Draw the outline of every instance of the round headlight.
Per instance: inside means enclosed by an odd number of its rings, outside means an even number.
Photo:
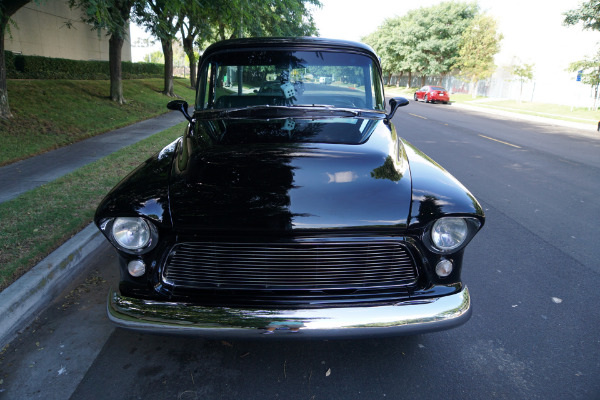
[[[144,248],[149,244],[151,237],[151,232],[147,222],[144,219],[136,217],[125,217],[123,218],[116,218],[112,227],[112,235],[116,243],[123,248],[130,250],[138,250]]]
[[[431,233],[431,239],[436,248],[442,251],[448,251],[456,249],[464,243],[468,235],[468,227],[466,222],[463,218],[451,217],[443,218],[436,221],[433,225]]]

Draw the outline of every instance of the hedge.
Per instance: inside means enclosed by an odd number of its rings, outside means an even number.
[[[5,59],[8,79],[46,79],[101,80],[110,79],[109,65],[109,61],[87,61],[24,55],[15,54],[9,51],[5,51]],[[155,77],[162,77],[164,73],[164,65],[152,63],[135,63],[127,62],[122,62],[122,74],[124,79],[148,78]]]

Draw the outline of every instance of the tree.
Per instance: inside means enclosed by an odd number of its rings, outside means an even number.
[[[476,17],[462,35],[461,41],[462,41],[456,66],[460,70],[460,74],[469,79],[471,83],[470,88],[471,93],[474,99],[476,96],[476,85],[479,80],[485,79],[491,76],[495,69],[494,57],[499,51],[502,38],[502,34],[497,31],[497,23],[493,17],[483,14]]]
[[[317,35],[318,31],[315,24],[309,9],[310,5],[320,7],[321,5],[320,0],[271,0],[264,2],[258,10],[248,7],[252,12],[252,18],[246,21],[243,27],[251,36],[306,36]],[[256,3],[252,3],[253,8]]]
[[[511,74],[517,77],[520,83],[520,90],[518,102],[520,103],[522,100],[522,94],[524,81],[525,82],[533,79],[533,70],[534,64],[523,64],[521,65],[514,65],[512,68]]]
[[[376,31],[361,39],[365,43],[371,46],[376,52],[381,59],[382,70],[384,74],[388,74],[388,85],[394,73],[399,73],[400,78],[406,70],[405,64],[406,50],[403,46],[403,42],[397,39],[401,36],[398,32],[401,28],[399,26],[405,21],[395,18],[393,19],[386,19],[382,25],[378,27]]]
[[[590,0],[580,4],[579,8],[565,12],[565,17],[564,24],[568,26],[577,24],[581,22],[584,30],[591,30],[600,31],[600,1],[596,0]],[[595,56],[571,63],[567,69],[572,72],[582,71],[581,81],[592,86],[595,90],[593,109],[597,110],[598,88],[600,81],[600,50]]]
[[[5,34],[9,26],[10,17],[17,11],[31,0],[0,0],[0,119],[7,119],[12,118],[12,114],[10,110],[8,98],[6,69],[4,51],[5,53],[4,46]]]
[[[434,6],[420,8],[409,12],[404,16],[409,22],[403,25],[404,31],[402,32],[404,45],[407,49],[412,49],[405,58],[409,69],[413,72],[420,73],[423,86],[427,76],[445,75],[451,71],[458,60],[462,35],[478,12],[478,5],[474,3],[447,1]]]
[[[183,17],[180,31],[182,38],[183,48],[189,60],[190,74],[190,86],[195,89],[196,83],[196,67],[197,63],[196,54],[194,50],[194,46],[199,35],[202,33],[201,38],[204,38],[210,35],[211,29],[210,24],[211,12],[210,8],[206,6],[201,6],[197,1],[185,2],[183,13]]]
[[[572,10],[570,10],[564,13],[565,16],[564,25],[575,25],[581,22],[583,25],[583,29],[600,31],[600,2],[597,0],[590,0],[580,4],[579,8]]]
[[[153,52],[146,54],[143,59],[144,62],[160,64],[164,64],[164,54],[160,51],[153,51]]]
[[[183,22],[183,8],[185,3],[178,0],[147,0],[142,2],[136,2],[134,9],[136,17],[136,22],[142,25],[154,36],[160,40],[165,59],[164,68],[164,88],[162,93],[171,97],[175,97],[173,79],[173,42],[174,42]]]
[[[382,58],[382,66],[391,78],[392,72],[409,73],[408,85],[410,85],[413,74],[420,74],[423,86],[427,76],[442,76],[450,72],[458,59],[462,34],[478,12],[478,6],[474,3],[447,1],[431,7],[424,7],[409,11],[406,15],[386,20],[375,32],[364,39],[371,44]]]
[[[223,40],[230,38],[240,38],[246,36],[260,37],[265,36],[310,36],[318,33],[312,16],[309,9],[310,5],[317,7],[321,6],[320,0],[269,0],[258,2],[253,2],[249,0],[224,0],[210,3],[212,19],[216,32],[216,39]]]
[[[99,30],[105,29],[109,37],[109,58],[110,80],[110,99],[122,105],[125,101],[123,94],[122,81],[122,47],[127,34],[130,15],[131,10],[136,0],[69,0],[70,8],[78,7],[83,11],[82,20],[87,23],[92,25],[92,29]]]
[[[598,51],[595,56],[586,58],[582,60],[573,62],[574,63],[569,64],[568,71],[573,72],[581,72],[581,82],[591,86],[595,90],[593,108],[595,111],[597,108],[597,101],[599,92],[600,78],[600,51]]]

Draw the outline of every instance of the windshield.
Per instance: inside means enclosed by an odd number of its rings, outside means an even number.
[[[252,106],[327,106],[385,111],[383,92],[378,68],[373,60],[366,55],[350,53],[319,51],[259,50],[250,51],[245,50],[216,53],[202,63],[201,79],[196,106],[197,110],[238,108]]]

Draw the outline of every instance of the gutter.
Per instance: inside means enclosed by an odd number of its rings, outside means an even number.
[[[8,344],[21,332],[70,284],[85,271],[81,267],[81,262],[99,247],[105,239],[95,225],[92,223],[63,244],[24,275],[0,293],[0,351]]]

